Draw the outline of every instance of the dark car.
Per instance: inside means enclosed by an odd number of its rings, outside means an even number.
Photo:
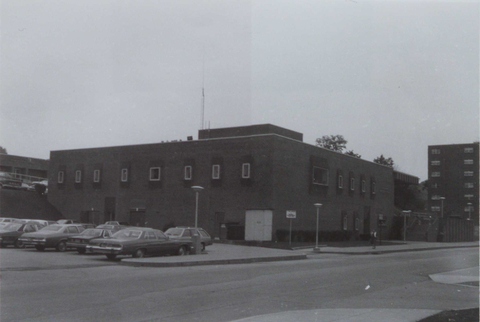
[[[14,177],[9,173],[5,172],[1,171],[3,172],[0,172],[0,188],[22,189],[22,181]]]
[[[29,222],[27,223],[11,223],[5,226],[0,229],[0,246],[4,247],[8,245],[12,245],[17,248],[21,248],[25,247],[19,239],[24,233],[35,232],[39,230],[45,226],[39,224],[35,222]]]
[[[114,230],[99,228],[90,228],[85,230],[78,235],[68,237],[67,242],[67,248],[76,248],[77,252],[81,254],[85,254],[87,245],[93,238],[110,238],[114,234]]]
[[[58,251],[62,252],[66,250],[67,246],[66,244],[68,237],[80,234],[85,228],[80,224],[53,224],[43,228],[37,232],[28,233],[24,233],[19,239],[25,246],[29,245],[33,245],[37,250],[42,251],[48,248],[54,248]]]
[[[109,239],[92,239],[86,248],[88,253],[103,254],[109,259],[115,259],[117,255],[130,255],[136,258],[153,255],[185,255],[189,253],[192,246],[191,241],[186,241],[172,240],[161,231],[156,229],[141,227],[130,227],[117,232]]]
[[[212,245],[212,239],[210,235],[202,228],[186,227],[173,227],[175,228],[170,228],[165,231],[165,233],[170,239],[183,240],[191,240],[193,235],[196,233],[200,236],[200,241],[202,246],[202,250],[205,250],[205,246]]]

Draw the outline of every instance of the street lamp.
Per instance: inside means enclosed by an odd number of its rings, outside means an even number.
[[[467,220],[471,220],[471,219],[472,203],[469,202],[467,203],[468,207],[468,212],[469,214]]]
[[[314,205],[316,208],[316,242],[315,246],[314,251],[319,251],[318,242],[319,218],[319,213],[320,207],[323,205],[320,203],[315,203]]]
[[[196,195],[195,213],[195,228],[197,228],[198,222],[198,204],[199,192],[201,192],[204,188],[200,186],[192,186],[191,188],[195,191]]]
[[[402,212],[404,216],[404,225],[403,229],[404,227],[403,236],[403,241],[406,242],[406,220],[407,214],[408,216],[411,212],[411,210],[406,210],[402,211]]]

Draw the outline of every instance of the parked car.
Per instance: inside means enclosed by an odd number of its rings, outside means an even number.
[[[61,219],[56,221],[57,224],[79,224],[79,222],[75,220],[69,219]]]
[[[95,238],[110,238],[114,233],[112,230],[99,228],[90,228],[85,230],[78,235],[68,237],[67,242],[67,248],[76,248],[78,253],[83,254],[86,252],[86,247],[89,242],[90,241]]]
[[[21,180],[14,177],[9,173],[1,171],[0,172],[0,188],[22,189],[22,182]]]
[[[0,228],[0,246],[4,247],[8,245],[12,245],[18,248],[23,248],[24,246],[22,242],[18,239],[25,233],[36,232],[45,226],[35,222],[28,222],[26,223],[10,223],[5,226]]]
[[[54,221],[47,220],[33,219],[25,219],[28,221],[32,222],[36,222],[43,226],[46,226],[57,223]]]
[[[32,182],[29,187],[28,190],[32,191],[32,190],[37,192],[40,194],[48,193],[48,180],[44,179],[46,180],[36,181]]]
[[[107,225],[116,225],[129,226],[131,225],[127,222],[113,221],[108,221],[104,223]]]
[[[179,226],[181,227],[177,227],[166,229],[165,233],[170,239],[183,240],[192,240],[192,236],[196,233],[200,235],[201,244],[202,246],[202,250],[205,250],[206,246],[212,245],[212,238],[203,228],[185,227]]]
[[[86,247],[87,253],[105,254],[107,258],[111,260],[115,259],[117,255],[130,255],[136,258],[140,258],[149,255],[185,255],[190,252],[192,245],[191,241],[183,241],[170,239],[161,231],[156,229],[141,227],[130,227],[117,232],[109,239],[93,239]]]
[[[123,225],[119,225],[101,224],[103,225],[99,225],[95,227],[101,229],[106,229],[114,232],[114,233],[120,230],[127,228],[127,227]]]
[[[0,222],[9,222],[7,223],[16,222],[14,221],[18,219],[15,218],[1,217],[0,217]]]
[[[42,251],[48,248],[54,248],[58,251],[62,252],[67,249],[66,243],[69,236],[77,235],[83,231],[84,227],[79,224],[53,224],[55,225],[50,225],[43,228],[37,232],[27,233],[23,234],[19,239],[25,246],[29,245],[33,245],[37,250]]]

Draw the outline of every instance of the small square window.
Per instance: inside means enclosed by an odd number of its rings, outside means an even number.
[[[212,179],[220,179],[220,165],[216,164],[214,165],[212,165]]]
[[[313,184],[320,185],[328,185],[328,174],[329,174],[327,169],[317,167],[313,167]]]
[[[93,177],[93,181],[96,183],[100,182],[100,170],[94,170]]]
[[[431,154],[440,154],[440,149],[432,149],[431,152]]]
[[[76,170],[75,173],[75,183],[81,183],[82,178],[82,174],[81,170]]]
[[[149,180],[152,181],[160,181],[161,175],[161,168],[159,167],[151,167],[150,169]]]
[[[121,182],[128,182],[128,170],[127,168],[123,168],[122,170],[121,168]]]
[[[434,166],[439,166],[440,165],[440,161],[438,160],[433,160],[432,162],[431,160],[431,165]]]
[[[246,179],[250,178],[250,163],[243,163],[242,166],[242,178]]]
[[[58,183],[64,183],[64,173],[63,171],[59,171],[58,173],[57,180]]]
[[[184,180],[192,180],[192,166],[185,166],[184,169]]]

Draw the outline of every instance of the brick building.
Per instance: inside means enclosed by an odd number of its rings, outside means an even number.
[[[394,210],[394,176],[391,168],[304,143],[301,133],[268,124],[218,129],[200,130],[196,140],[179,141],[140,145],[56,151],[51,151],[49,175],[49,201],[59,209],[65,217],[98,223],[113,219],[162,229],[169,225],[193,225],[196,205],[194,186],[204,187],[198,197],[198,224],[216,237],[244,238],[248,240],[278,240],[280,233],[288,230],[292,220],[292,231],[316,231],[316,203],[321,203],[319,230],[323,232],[340,232],[353,238],[377,228],[380,219],[384,236],[388,236]],[[286,217],[286,211],[296,211],[296,219]]]
[[[441,216],[443,211],[444,218],[452,217],[464,219],[470,218],[475,224],[478,232],[479,210],[479,142],[467,144],[433,145],[428,147],[428,158],[429,192],[428,200],[429,204],[429,210]]]

